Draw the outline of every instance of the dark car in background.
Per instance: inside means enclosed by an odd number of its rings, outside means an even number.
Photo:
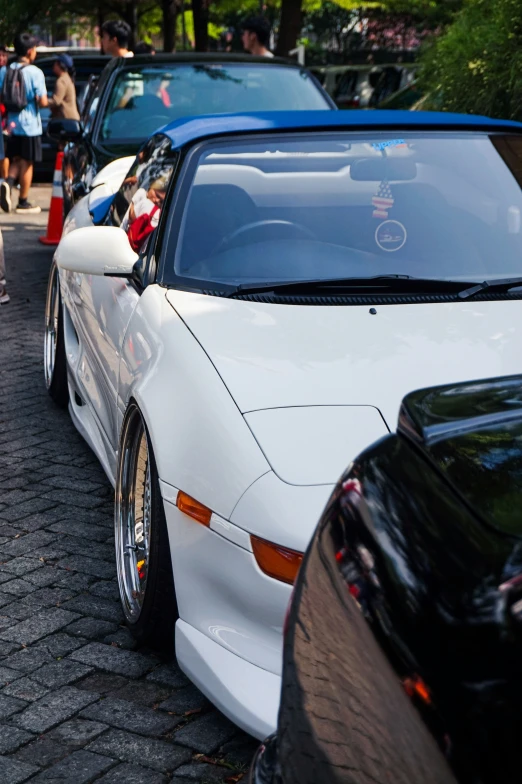
[[[182,117],[255,111],[335,109],[335,104],[308,70],[282,59],[257,57],[248,55],[183,53],[173,54],[142,55],[132,58],[115,58],[104,70],[84,109],[81,123],[54,120],[49,128],[54,139],[70,142],[65,149],[63,186],[65,215],[88,190],[97,172],[114,159],[136,154],[144,142],[159,128]]]
[[[387,436],[356,459],[337,485],[303,561],[286,624],[282,694],[277,732],[260,748],[251,771],[252,784],[456,784],[520,784],[520,740],[522,733],[522,377],[518,376],[424,390],[410,394],[403,400],[397,433]]]
[[[75,81],[78,105],[81,113],[90,86],[93,80],[98,77],[111,58],[100,54],[91,55],[81,54],[76,55],[68,52],[73,58],[76,75]],[[40,109],[42,118],[43,132],[42,144],[43,160],[35,165],[35,179],[51,179],[54,171],[57,148],[57,143],[47,135],[47,128],[51,115],[50,108]],[[37,58],[36,64],[44,73],[49,97],[51,97],[56,77],[53,73],[53,67],[58,51],[56,55]]]

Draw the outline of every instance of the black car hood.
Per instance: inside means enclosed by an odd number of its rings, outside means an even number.
[[[412,393],[404,399],[399,420],[399,431],[415,443],[437,467],[452,487],[483,520],[505,534],[522,536],[522,510],[519,505],[522,492],[522,376],[510,377],[428,389]]]

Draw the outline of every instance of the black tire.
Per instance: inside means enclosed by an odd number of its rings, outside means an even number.
[[[67,364],[65,346],[63,309],[60,292],[59,275],[55,262],[53,261],[50,271],[47,292],[45,312],[44,370],[46,385],[49,394],[55,403],[62,408],[67,408],[69,401],[69,393],[67,373]]]
[[[143,418],[135,403],[131,403],[126,414],[121,433],[115,501],[115,537],[118,580],[121,601],[127,626],[136,640],[141,644],[148,644],[171,655],[174,647],[174,627],[178,614],[165,513],[159,485],[158,475],[150,438]],[[141,571],[145,571],[144,566],[138,567],[140,563],[145,564],[146,574],[144,587],[141,581]],[[138,534],[140,522],[140,509],[143,520],[142,533]],[[131,590],[133,585],[143,587],[143,590]],[[141,546],[144,552],[138,555]],[[147,494],[147,482],[150,489]],[[145,480],[140,478],[145,473]]]

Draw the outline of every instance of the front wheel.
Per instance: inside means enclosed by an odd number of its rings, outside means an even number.
[[[69,400],[69,395],[67,373],[67,365],[64,336],[63,315],[60,292],[59,272],[54,261],[50,270],[46,300],[45,315],[44,360],[44,373],[47,390],[56,404],[63,408],[67,407]]]
[[[127,412],[122,429],[115,501],[115,536],[117,571],[120,596],[127,625],[134,637],[141,643],[148,643],[172,652],[174,633],[174,625],[178,615],[166,521],[155,461],[146,426],[138,407],[132,402]]]

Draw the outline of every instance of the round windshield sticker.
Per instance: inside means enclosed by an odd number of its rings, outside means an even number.
[[[395,220],[386,220],[377,227],[375,234],[375,240],[377,244],[383,251],[390,252],[394,252],[399,250],[405,245],[407,238],[407,233],[403,224]]]

